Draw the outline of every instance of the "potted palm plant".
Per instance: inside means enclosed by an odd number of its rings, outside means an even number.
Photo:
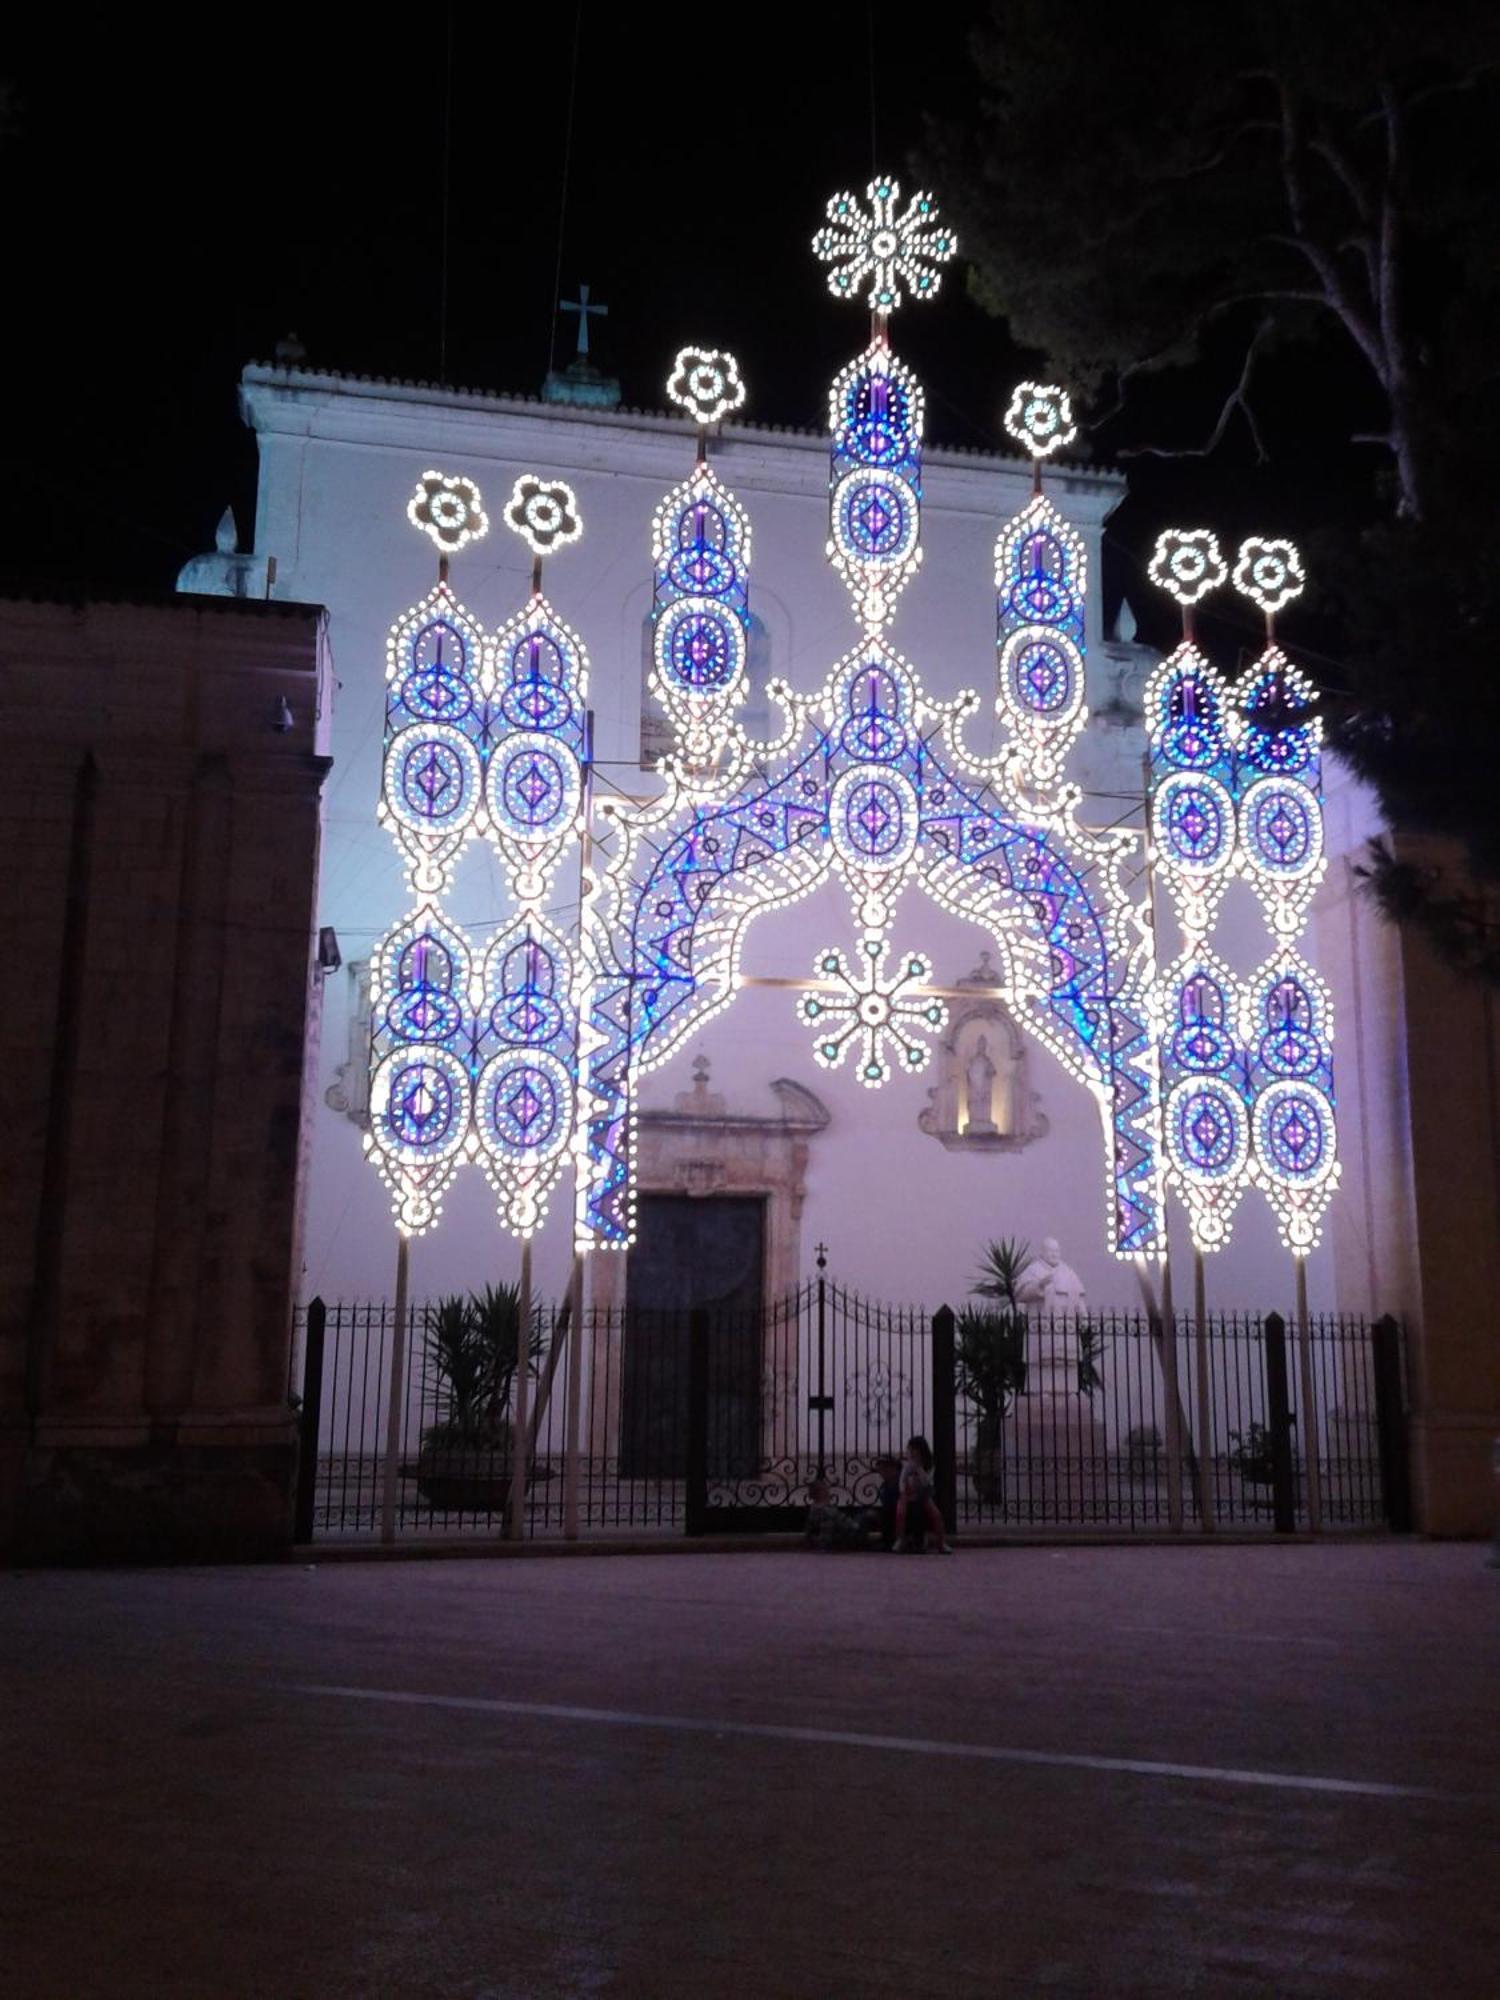
[[[425,1327],[427,1355],[437,1380],[442,1414],[424,1431],[418,1458],[418,1489],[435,1510],[498,1511],[508,1496],[512,1441],[511,1407],[520,1355],[521,1305],[519,1287],[499,1283],[474,1294],[442,1297],[427,1308]],[[527,1365],[532,1368],[544,1351],[546,1342],[540,1326],[534,1319],[527,1344]]]
[[[1026,1375],[1026,1315],[1017,1298],[1017,1283],[1030,1257],[1029,1244],[1003,1238],[986,1244],[971,1295],[995,1303],[963,1308],[955,1322],[955,1386],[977,1411],[974,1444],[970,1459],[970,1475],[978,1501],[993,1505],[1003,1504],[1005,1493],[1003,1422],[1016,1396],[1024,1390]]]

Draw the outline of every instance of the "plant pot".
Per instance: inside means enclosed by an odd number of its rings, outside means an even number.
[[[497,1445],[423,1445],[416,1462],[418,1494],[433,1510],[499,1514],[509,1502],[511,1482],[511,1453],[509,1440]],[[532,1461],[527,1467],[527,1490],[552,1478],[552,1467]]]
[[[417,1480],[419,1496],[436,1511],[463,1511],[481,1513],[499,1513],[509,1498],[511,1453],[508,1443],[498,1446],[424,1445],[417,1459]]]

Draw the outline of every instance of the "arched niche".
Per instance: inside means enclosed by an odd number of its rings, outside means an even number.
[[[935,1076],[918,1127],[949,1150],[979,1153],[1015,1152],[1045,1135],[1050,1124],[1031,1085],[1027,1045],[1017,1020],[1000,995],[1002,980],[986,949],[975,969],[957,983],[955,992],[963,996],[949,1002],[949,1030],[935,1050]]]

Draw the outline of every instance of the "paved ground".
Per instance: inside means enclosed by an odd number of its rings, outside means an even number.
[[[349,1995],[869,2000],[888,1996],[1500,1994],[1500,1579],[1474,1547],[1364,1546],[970,1551],[950,1559],[790,1554],[492,1561],[0,1577],[2,1992],[15,1996]]]

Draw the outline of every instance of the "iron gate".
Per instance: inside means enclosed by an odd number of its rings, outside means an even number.
[[[689,1534],[776,1530],[801,1524],[810,1479],[826,1479],[836,1506],[870,1505],[876,1499],[882,1457],[900,1457],[909,1436],[932,1431],[934,1324],[921,1309],[876,1304],[821,1276],[758,1313],[695,1313],[690,1316],[686,1527]]]

